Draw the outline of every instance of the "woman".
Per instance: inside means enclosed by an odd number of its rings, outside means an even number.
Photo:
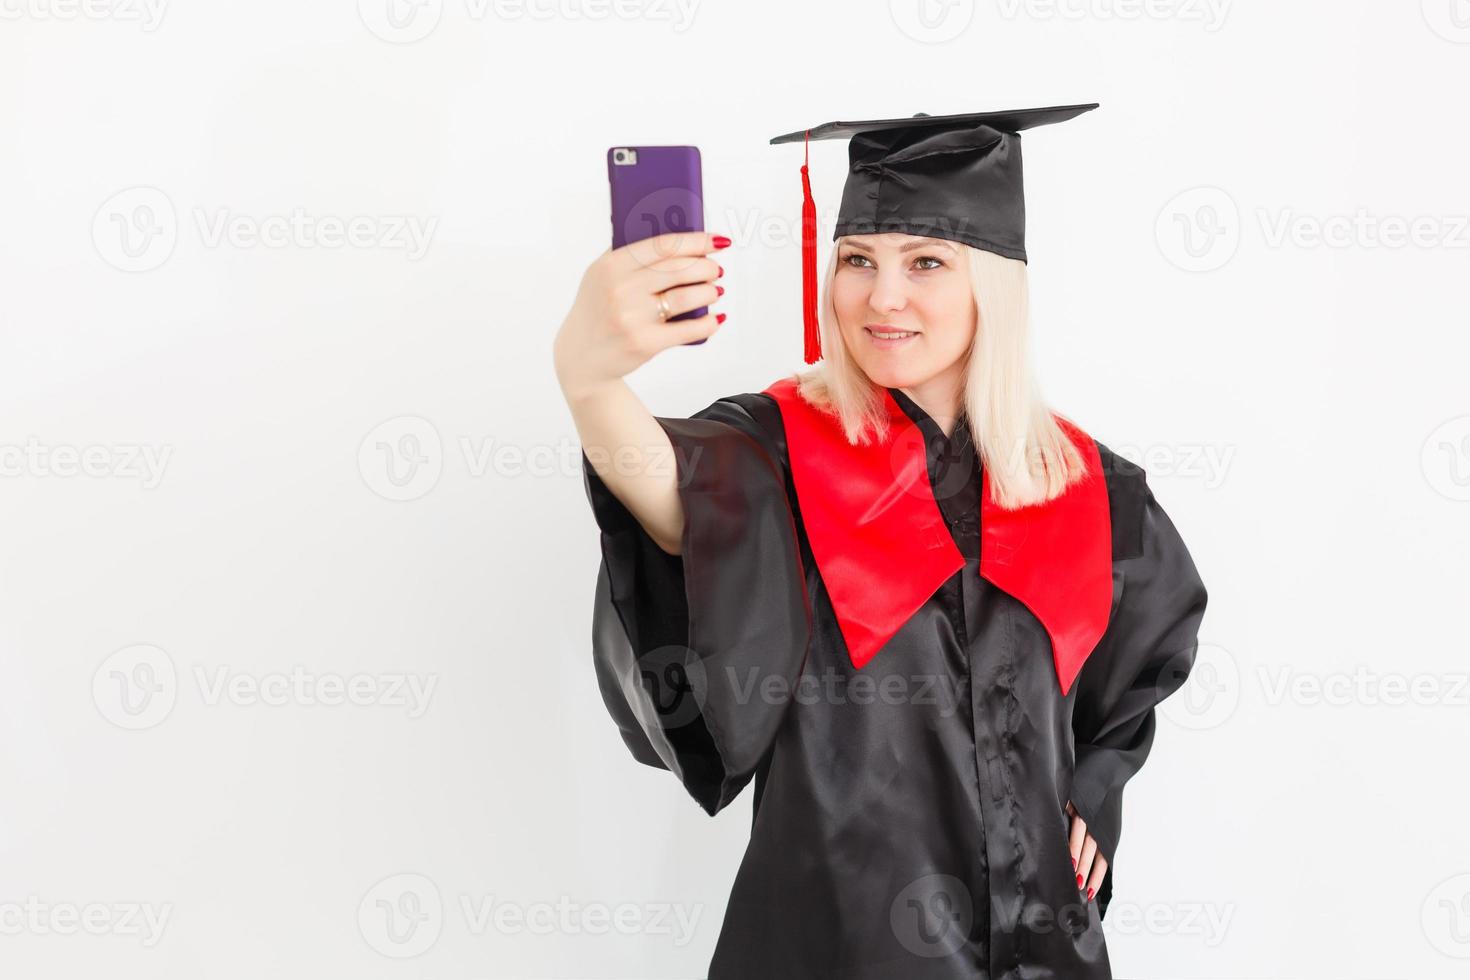
[[[717,813],[754,779],[754,821],[710,969],[710,977],[1111,977],[1102,931],[1120,828],[1122,785],[1141,767],[1154,737],[1154,706],[1186,679],[1207,595],[1186,548],[1137,469],[1042,404],[1027,358],[1027,283],[1020,229],[988,207],[979,220],[939,228],[902,166],[934,166],[913,148],[940,138],[947,163],[971,148],[995,166],[1019,166],[1018,144],[997,164],[991,122],[965,117],[966,142],[954,143],[952,127],[888,128],[882,147],[855,150],[850,186],[874,173],[910,193],[882,232],[861,214],[873,195],[846,195],[816,319],[826,360],[800,377],[718,400],[689,419],[651,417],[621,378],[662,349],[714,335],[722,315],[669,324],[667,317],[718,302],[722,238],[701,233],[662,236],[606,253],[590,267],[555,344],[557,372],[584,446],[584,477],[604,545],[594,615],[594,657],[604,699],[635,759],[673,772],[708,813]],[[870,151],[885,167],[859,168]]]

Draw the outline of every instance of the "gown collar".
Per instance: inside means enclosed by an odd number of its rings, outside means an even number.
[[[954,427],[947,438],[944,434],[942,428],[936,420],[914,400],[899,388],[884,388],[889,396],[908,418],[925,430],[926,434],[935,436],[946,441],[954,439],[962,429],[966,417],[963,403]]]

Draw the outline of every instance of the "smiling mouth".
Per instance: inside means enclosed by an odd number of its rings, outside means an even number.
[[[864,328],[873,338],[881,340],[899,340],[918,335],[918,331],[878,330],[871,327]]]

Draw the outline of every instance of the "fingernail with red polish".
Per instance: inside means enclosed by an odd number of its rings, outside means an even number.
[[[717,278],[722,277],[724,271],[722,266],[717,266],[718,271]]]
[[[1077,869],[1077,859],[1074,857],[1072,857],[1072,862],[1075,872]]]
[[[728,237],[721,235],[715,235],[712,239],[712,244],[715,249],[722,249],[728,247],[732,244],[732,240]]]
[[[723,295],[724,291],[723,287],[716,285],[717,295]]]
[[[1084,879],[1079,873],[1076,877],[1077,881],[1077,885],[1080,887],[1083,885]]]
[[[717,316],[717,323],[723,323],[726,318],[726,313],[718,313]]]
[[[1089,887],[1087,891],[1087,895],[1089,902],[1093,898],[1094,894],[1094,888]]]

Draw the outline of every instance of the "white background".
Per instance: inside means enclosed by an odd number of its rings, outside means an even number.
[[[1470,78],[1470,3],[1458,1],[934,3],[923,20],[911,2],[590,6],[426,0],[389,21],[387,1],[0,1],[0,849],[0,973],[7,977],[703,977],[748,830],[749,793],[711,821],[668,773],[634,763],[601,706],[590,665],[590,614],[598,547],[571,422],[552,375],[550,343],[586,265],[609,243],[604,152],[612,144],[695,143],[703,153],[708,227],[727,234],[725,328],[706,346],[668,352],[630,379],[654,414],[682,416],[800,368],[798,146],[767,146],[769,136],[830,120],[1101,101],[1101,110],[1025,136],[1035,343],[1047,396],[1106,444],[1143,461],[1211,589],[1198,668],[1164,713],[1152,759],[1130,787],[1107,935],[1119,977],[1458,978],[1470,964],[1470,877],[1461,746],[1470,730],[1463,600],[1470,560],[1470,403],[1465,285],[1470,268],[1464,95]],[[812,145],[824,259],[847,160],[844,143]],[[250,236],[296,212],[314,230],[273,245]],[[628,935],[583,917],[627,904]],[[386,909],[413,913],[417,929],[385,933]],[[338,244],[331,227],[357,218],[358,242]],[[357,685],[355,703],[330,704],[335,685]],[[421,249],[394,230],[418,224]]]

